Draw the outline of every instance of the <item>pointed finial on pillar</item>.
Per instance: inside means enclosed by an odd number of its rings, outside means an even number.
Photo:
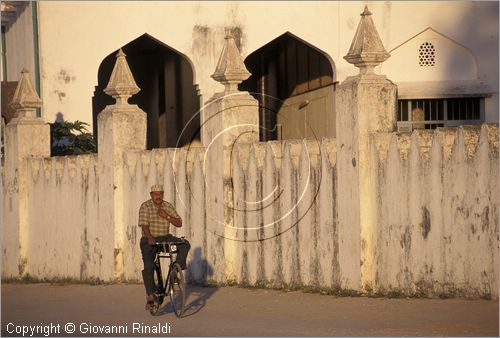
[[[21,77],[16,89],[13,99],[10,104],[11,107],[16,110],[15,117],[19,118],[24,117],[35,117],[34,111],[42,106],[42,101],[39,97],[34,88],[29,75],[29,71],[25,68],[21,72]]]
[[[111,75],[109,82],[107,86],[104,90],[105,93],[113,97],[116,101],[116,105],[128,105],[128,98],[129,98],[139,92],[140,90],[136,83],[126,60],[126,56],[121,48],[116,56],[116,62]]]
[[[225,93],[230,93],[238,91],[237,87],[239,83],[249,78],[251,74],[246,68],[240,53],[236,45],[234,37],[229,30],[225,38],[225,43],[215,71],[211,77],[225,86]]]
[[[362,14],[361,12],[361,19],[359,23],[353,40],[348,53],[344,58],[348,62],[360,68],[360,74],[373,74],[373,68],[391,56],[385,49],[379,36],[375,26],[371,17],[372,14],[366,5]]]

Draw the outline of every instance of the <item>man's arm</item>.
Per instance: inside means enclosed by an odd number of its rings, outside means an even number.
[[[170,214],[165,210],[161,208],[159,208],[158,211],[158,215],[166,220],[172,224],[177,227],[182,227],[182,219],[176,213],[175,215],[171,214]]]
[[[149,226],[141,225],[142,230],[144,234],[144,236],[146,236],[148,240],[148,244],[150,245],[154,245],[156,242],[156,238],[151,235],[149,228]]]
[[[138,225],[142,228],[142,232],[144,236],[148,239],[148,244],[153,246],[156,242],[156,238],[152,236],[149,227],[149,221],[146,202],[144,202],[141,206],[139,210],[139,216]]]

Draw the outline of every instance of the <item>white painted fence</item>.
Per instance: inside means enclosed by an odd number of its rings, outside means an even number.
[[[498,125],[485,124],[480,127],[466,127],[439,129],[435,131],[415,131],[411,134],[377,134],[372,149],[375,164],[373,176],[377,183],[375,192],[378,206],[377,228],[374,232],[376,267],[375,285],[383,294],[392,291],[413,294],[464,294],[474,296],[498,295]]]
[[[192,246],[189,258],[189,279],[194,282],[210,280],[220,283],[235,282],[242,285],[282,287],[309,287],[319,289],[336,290],[340,288],[338,251],[339,239],[336,215],[337,184],[335,139],[271,142],[236,146],[232,156],[232,176],[223,182],[232,194],[230,223],[217,222],[215,213],[206,207],[209,190],[205,176],[207,170],[222,170],[222,168],[204,168],[205,148],[159,149],[151,151],[131,151],[124,154],[124,220],[126,239],[122,248],[124,260],[123,280],[140,281],[142,264],[139,246],[140,229],[137,225],[139,205],[149,197],[149,186],[162,182],[166,188],[165,199],[174,203],[186,225],[173,233],[188,238]],[[486,124],[480,127],[465,127],[406,133],[379,133],[371,136],[372,176],[375,181],[374,197],[378,207],[372,241],[374,264],[373,292],[441,295],[498,296],[498,125]],[[114,229],[99,228],[99,214],[97,156],[82,156],[29,160],[28,170],[29,208],[29,252],[24,271],[35,277],[114,280],[115,265]],[[360,264],[358,256],[352,258],[352,264]],[[8,193],[4,192],[4,201],[8,201]],[[4,251],[4,263],[8,260]]]

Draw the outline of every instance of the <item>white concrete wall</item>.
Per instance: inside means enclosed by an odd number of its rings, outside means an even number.
[[[233,154],[232,181],[223,182],[233,186],[233,206],[234,232],[226,231],[227,225],[212,220],[219,215],[206,207],[208,190],[206,175],[208,170],[222,170],[222,166],[205,167],[205,148],[130,151],[124,154],[123,221],[125,228],[125,239],[122,247],[116,248],[114,241],[116,229],[100,227],[98,158],[94,155],[29,160],[27,185],[29,193],[28,249],[24,272],[39,278],[61,278],[115,280],[115,255],[118,248],[123,254],[123,280],[140,281],[142,265],[139,243],[138,210],[141,203],[149,198],[149,187],[157,182],[165,185],[165,200],[173,202],[184,221],[185,226],[172,232],[190,239],[192,247],[188,260],[190,281],[212,280],[219,283],[236,282],[242,285],[307,288],[333,290],[342,288],[342,275],[359,264],[359,254],[339,263],[339,248],[350,243],[341,243],[336,209],[337,191],[337,148],[335,139],[301,140],[238,145]],[[373,135],[371,153],[377,210],[373,240],[374,292],[431,295],[498,296],[498,125],[416,132],[412,134],[382,133]],[[2,276],[16,276],[3,265]],[[232,271],[232,276],[226,276],[224,271]],[[11,259],[4,254],[4,262]]]
[[[377,184],[377,227],[375,231],[375,291],[382,293],[423,294],[451,296],[457,295],[498,297],[498,125],[484,125],[480,127],[464,127],[434,131],[415,131],[411,134],[380,134],[373,138],[372,156],[375,164],[373,169]]]
[[[498,296],[498,126],[485,124],[481,127],[431,131],[416,131],[411,135],[394,133],[358,134],[370,156],[364,156],[364,179],[371,178],[368,197],[364,192],[351,201],[338,193],[348,178],[338,170],[341,164],[355,165],[343,140],[325,139],[321,141],[310,139],[237,145],[231,155],[231,171],[227,171],[229,149],[217,148],[224,156],[208,156],[205,148],[126,151],[134,144],[108,144],[108,149],[116,149],[112,159],[103,152],[101,158],[112,162],[98,162],[95,155],[46,159],[25,159],[31,155],[16,149],[21,169],[22,192],[16,191],[14,168],[9,173],[9,185],[2,191],[5,198],[22,193],[22,203],[3,198],[4,206],[23,211],[21,232],[7,222],[1,227],[9,248],[3,255],[3,276],[30,275],[41,278],[68,277],[83,280],[140,280],[142,265],[139,244],[138,210],[141,203],[149,198],[149,186],[161,182],[166,188],[165,199],[174,203],[186,225],[172,233],[190,238],[189,279],[196,281],[211,280],[219,283],[236,282],[243,285],[361,290],[362,286],[373,286],[373,292],[387,293]],[[146,32],[184,53],[194,62],[197,81],[206,95],[221,88],[207,77],[213,69],[222,44],[225,26],[239,26],[243,33],[243,52],[248,53],[287,30],[326,51],[337,64],[338,79],[357,71],[346,67],[339,51],[347,50],[349,42],[344,36],[353,36],[359,16],[360,3],[221,3],[146,2],[141,4],[129,2],[66,3],[44,2],[40,4],[45,39],[42,75],[44,86],[45,111],[56,110],[82,120],[79,112],[90,114],[90,99],[100,61],[112,51]],[[393,31],[409,8],[400,3],[375,2],[370,10],[386,13],[374,18],[385,42],[390,42]],[[454,3],[446,7],[452,18],[441,25],[439,31],[456,27],[458,16],[491,8],[469,3]],[[363,208],[364,201],[370,204],[367,221],[359,230],[338,216],[340,208]],[[61,48],[52,36],[64,41],[79,37],[76,48]],[[418,4],[429,12],[444,8],[440,3]],[[377,120],[365,113],[366,123],[387,124],[391,117]],[[108,168],[121,174],[116,180],[118,195],[110,179]],[[12,143],[14,148],[41,141],[35,138]],[[12,260],[18,249],[16,240],[24,244],[20,261]],[[329,35],[316,32],[332,31],[339,36],[336,49]],[[124,25],[82,25],[91,21],[98,23],[106,20]],[[478,62],[478,77],[490,81],[483,71],[484,63]],[[303,16],[315,19],[311,25],[298,24]],[[337,10],[338,28],[332,27],[331,14]],[[367,97],[359,98],[365,105],[373,107],[366,92]],[[346,109],[345,118],[352,117],[357,111]],[[395,97],[376,97],[394,102]],[[95,43],[105,36],[106,44]],[[406,26],[398,34],[412,30]],[[367,261],[371,267],[359,269]],[[16,203],[27,208],[16,208]]]
[[[237,229],[235,238],[228,239],[236,241],[236,255],[235,260],[236,282],[240,284],[279,287],[306,287],[334,289],[339,287],[338,240],[335,218],[335,196],[336,188],[334,172],[336,157],[335,141],[331,138],[322,140],[313,140],[260,143],[250,146],[240,146],[234,155],[233,177],[234,195],[234,225]]]
[[[161,149],[150,151],[136,151],[127,153],[125,157],[124,200],[124,219],[126,238],[123,250],[125,267],[123,276],[128,280],[141,280],[142,261],[139,243],[141,236],[141,229],[138,225],[138,214],[141,203],[149,199],[149,188],[155,184],[163,184],[165,191],[165,199],[173,204],[183,220],[183,228],[177,228],[171,226],[171,232],[178,237],[185,236],[191,242],[191,250],[188,258],[189,264],[190,280],[198,282],[208,279],[213,279],[212,275],[215,267],[224,259],[223,255],[218,257],[208,254],[207,237],[214,237],[212,229],[207,229],[206,225],[205,190],[205,183],[203,167],[204,148],[190,148],[189,150],[183,149]]]
[[[42,159],[34,159],[29,161],[28,178],[29,200],[29,244],[27,264],[27,272],[32,276],[42,278],[72,278],[82,280],[108,280],[112,278],[114,270],[113,243],[113,237],[114,229],[103,229],[98,226],[99,209],[98,198],[98,186],[97,155],[82,155],[67,157],[57,157]]]
[[[91,99],[97,80],[98,66],[107,55],[140,36],[147,33],[188,57],[194,67],[195,81],[199,86],[204,101],[223,88],[209,77],[215,69],[223,45],[224,27],[239,27],[242,33],[241,52],[246,56],[282,34],[288,31],[326,53],[336,70],[336,80],[341,81],[358,71],[344,60],[356,30],[364,4],[368,5],[382,41],[387,50],[391,50],[427,28],[431,27],[462,45],[473,53],[478,65],[478,78],[498,93],[498,3],[492,2],[437,2],[370,1],[272,2],[120,2],[65,2],[45,1],[39,3],[40,40],[42,93],[46,121],[54,121],[56,113],[61,112],[67,120],[79,120],[92,123]],[[498,121],[498,94],[494,94],[486,103],[486,120],[492,122]]]

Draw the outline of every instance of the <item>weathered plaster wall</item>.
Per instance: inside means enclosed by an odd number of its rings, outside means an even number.
[[[336,259],[337,243],[335,231],[335,186],[334,182],[335,140],[312,141],[240,145],[233,154],[232,182],[225,182],[233,192],[232,210],[234,231],[228,231],[223,219],[216,219],[220,215],[206,207],[207,199],[211,189],[204,177],[208,169],[204,168],[205,148],[176,149],[130,152],[126,153],[125,206],[126,239],[124,248],[125,280],[140,280],[142,265],[141,255],[138,247],[141,231],[137,224],[139,207],[142,202],[149,198],[149,186],[159,182],[165,185],[165,199],[173,202],[184,221],[185,227],[173,231],[175,235],[189,238],[192,248],[189,257],[189,276],[192,281],[212,280],[219,282],[236,282],[247,285],[292,286],[311,286],[329,288],[338,286],[339,265]],[[223,271],[231,271],[231,275],[225,275]]]
[[[29,227],[30,223],[29,206],[30,189],[28,183],[29,172],[28,167],[29,159],[35,157],[47,157],[50,153],[50,127],[39,119],[33,117],[35,108],[25,107],[26,108],[17,110],[16,115],[6,127],[5,132],[5,156],[6,160],[5,165],[2,169],[5,178],[2,192],[3,196],[2,221],[2,276],[14,276],[27,274],[27,263],[29,248]],[[23,77],[19,83],[25,93],[32,89],[29,79]],[[32,107],[38,105],[30,102]],[[20,102],[16,99],[12,102]]]
[[[139,245],[141,234],[141,229],[138,225],[138,214],[141,203],[149,199],[149,188],[154,184],[163,184],[165,189],[165,200],[172,202],[183,220],[183,228],[171,227],[171,231],[176,237],[185,236],[191,242],[191,249],[188,259],[189,264],[190,280],[199,282],[206,279],[214,279],[213,275],[215,271],[223,270],[224,254],[220,236],[214,236],[214,229],[207,228],[207,216],[208,212],[205,207],[205,183],[203,166],[204,148],[186,148],[145,151],[128,152],[125,156],[124,189],[124,219],[126,238],[124,245],[124,278],[128,280],[141,280],[142,260]]]
[[[252,145],[241,145],[233,155],[234,218],[235,236],[229,240],[236,240],[236,255],[235,260],[236,282],[245,285],[254,285],[280,287],[301,287],[306,286],[331,289],[339,286],[338,237],[336,230],[335,211],[336,186],[334,173],[336,158],[335,139],[311,140],[261,143]]]
[[[139,243],[141,233],[137,223],[139,205],[149,198],[149,186],[161,182],[165,187],[165,199],[174,203],[184,221],[185,227],[172,231],[175,235],[189,237],[192,247],[188,260],[190,281],[212,280],[220,283],[235,282],[244,285],[283,287],[307,287],[332,290],[342,288],[342,274],[359,264],[359,255],[340,264],[339,248],[350,243],[341,243],[336,208],[338,198],[336,173],[337,153],[336,139],[239,144],[233,151],[231,180],[224,182],[232,191],[233,228],[229,232],[216,213],[206,207],[210,186],[206,185],[205,148],[130,151],[124,154],[123,219],[125,238],[122,245],[124,279],[140,281],[142,265]],[[372,292],[384,294],[396,293],[409,295],[498,297],[498,125],[484,125],[432,131],[416,131],[412,134],[378,133],[371,136],[371,158],[377,209],[372,247],[374,276]],[[67,277],[84,280],[115,280],[115,229],[99,227],[99,215],[97,159],[95,155],[28,160],[29,221],[27,232],[29,236],[25,273],[41,278]],[[4,264],[3,276],[11,276]]]
[[[98,221],[99,216],[97,155],[82,155],[68,157],[58,157],[30,160],[28,172],[29,206],[29,244],[27,264],[27,272],[32,276],[43,278],[74,278],[82,280],[89,280],[96,279],[107,280],[112,279],[114,271],[113,244],[114,228],[100,228]]]
[[[127,43],[146,33],[182,53],[192,62],[196,82],[199,86],[203,103],[216,92],[221,91],[221,86],[208,77],[214,72],[224,40],[225,27],[238,28],[241,33],[241,52],[246,56],[282,34],[288,31],[325,52],[334,64],[336,80],[340,81],[358,72],[343,59],[351,43],[365,2],[324,1],[318,2],[173,2],[122,2],[65,2],[45,1],[39,3],[40,48],[41,57],[42,97],[44,104],[44,118],[51,123],[59,111],[65,119],[92,122],[91,98],[96,84],[98,67],[105,57]],[[498,2],[438,2],[368,1],[368,5],[383,43],[389,51],[430,26],[472,51],[478,63],[478,78],[489,85],[494,92],[498,92]],[[486,100],[486,121],[498,122],[498,93]],[[408,13],[412,13],[412,19],[408,21]]]
[[[498,297],[498,126],[485,124],[480,127],[464,127],[431,131],[415,131],[411,134],[377,134],[372,139],[372,158],[375,164],[373,175],[376,181],[377,211],[377,225],[374,238],[375,278],[374,291],[384,293],[423,294],[451,296],[457,295]]]

